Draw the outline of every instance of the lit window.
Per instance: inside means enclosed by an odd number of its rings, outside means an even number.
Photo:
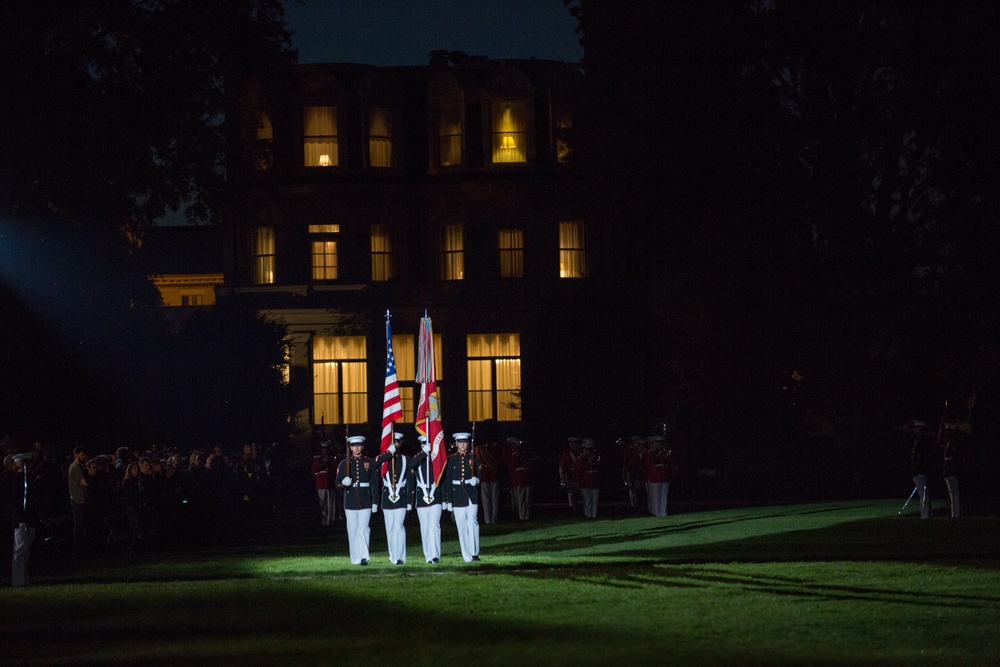
[[[339,231],[339,225],[333,224],[319,224],[308,226],[311,237],[312,279],[315,281],[336,280],[338,276],[337,240],[335,236]]]
[[[443,280],[462,280],[464,275],[463,229],[461,225],[450,225],[445,228],[441,248],[441,276]]]
[[[317,337],[313,339],[312,353],[313,383],[313,420],[315,424],[359,424],[368,422],[366,341],[363,336],[345,337]]]
[[[520,402],[518,396],[521,386],[520,347],[519,334],[503,334],[480,334],[467,336],[467,356],[469,421],[480,421],[493,418],[499,421],[521,421]]]
[[[382,167],[387,168],[392,166],[392,142],[391,115],[388,109],[379,107],[371,109],[370,113],[369,136],[369,158],[371,167]]]
[[[440,154],[440,166],[460,166],[462,161],[462,122],[460,105],[443,107],[439,112],[438,125],[439,150]]]
[[[527,102],[521,101],[495,101],[492,106],[492,162],[496,164],[503,163],[525,163],[527,158],[527,141],[528,109]]]
[[[372,281],[387,281],[395,278],[392,246],[392,240],[388,230],[384,226],[374,225],[371,231]]]
[[[275,284],[275,242],[274,227],[255,227],[252,232],[252,259],[253,281],[255,285],[262,285]]]
[[[324,167],[335,166],[339,165],[336,106],[308,106],[303,108],[304,161],[305,167]]]
[[[583,222],[578,221],[560,221],[559,226],[559,246],[560,278],[583,278],[587,276],[586,253]]]
[[[203,295],[199,294],[192,294],[188,295],[181,295],[181,306],[200,306],[204,304]]]
[[[499,230],[498,237],[498,242],[500,269],[501,278],[524,278],[524,262],[523,231],[518,229]]]
[[[416,364],[416,337],[412,335],[394,335],[392,337],[400,395],[403,409],[403,422],[412,423],[415,418],[416,401],[419,394],[414,385]],[[436,379],[440,388],[443,377],[442,352],[442,340],[440,334],[434,334],[434,358]]]

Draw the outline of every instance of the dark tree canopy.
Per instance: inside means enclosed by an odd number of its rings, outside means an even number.
[[[894,426],[939,403],[940,395],[973,380],[996,388],[998,366],[996,286],[998,168],[997,89],[1000,84],[1000,12],[974,2],[790,2],[676,3],[655,1],[566,0],[579,19],[590,95],[586,155],[600,157],[587,167],[594,181],[595,214],[605,215],[630,258],[623,293],[646,290],[627,319],[658,330],[655,358],[661,359],[638,384],[648,386],[665,408],[769,446],[805,434],[834,436],[847,449],[868,448]]]
[[[247,89],[266,90],[283,82],[294,58],[280,0],[55,0],[48,2],[10,0],[0,3],[0,38],[5,54],[0,61],[0,318],[4,324],[0,382],[9,405],[0,427],[27,436],[73,440],[111,431],[123,437],[158,438],[178,428],[161,418],[162,394],[192,385],[196,380],[159,367],[185,355],[171,352],[177,342],[164,320],[140,250],[145,230],[167,211],[183,209],[194,222],[214,223],[228,215],[231,150],[244,120],[238,109]],[[271,348],[281,350],[281,334],[273,334]],[[270,370],[274,361],[265,355],[258,362]]]

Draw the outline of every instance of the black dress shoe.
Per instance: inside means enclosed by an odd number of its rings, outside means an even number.
[[[362,559],[359,565],[366,566],[368,565],[368,560],[366,559]]]
[[[479,561],[480,559],[478,555],[474,555],[472,558],[473,561]]]
[[[397,565],[403,565],[403,561],[402,560],[398,560],[394,563]]]
[[[433,563],[437,564],[440,562],[439,558],[434,557],[432,560]]]

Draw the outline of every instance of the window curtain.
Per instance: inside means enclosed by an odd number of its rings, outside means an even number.
[[[527,152],[527,102],[499,101],[493,103],[492,136],[493,163],[525,163]]]
[[[335,166],[339,165],[336,111],[335,106],[308,106],[303,109],[304,165],[308,167],[318,167]]]
[[[585,241],[583,223],[576,221],[564,221],[559,223],[560,273],[560,278],[584,278],[587,274]]]
[[[252,235],[253,241],[253,276],[254,284],[259,285],[273,284],[275,279],[275,241],[274,228],[269,226],[254,228]]]
[[[313,280],[336,280],[338,276],[337,241],[312,241],[312,276]]]
[[[370,166],[387,168],[392,166],[392,142],[391,119],[389,110],[385,108],[372,108],[370,112],[369,141],[369,154]]]
[[[379,225],[372,226],[371,237],[372,269],[372,281],[387,281],[394,278],[393,269],[391,239],[387,229]]]
[[[461,225],[450,225],[445,228],[444,233],[442,251],[442,279],[447,280],[463,280],[464,274],[463,231]]]
[[[440,113],[438,130],[439,136],[440,166],[461,166],[462,154],[461,150],[462,138],[461,108],[457,106],[441,108]]]
[[[523,230],[500,230],[498,234],[498,242],[500,266],[500,274],[502,278],[522,278],[524,274],[523,259]]]

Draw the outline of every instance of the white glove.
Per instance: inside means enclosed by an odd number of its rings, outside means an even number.
[[[25,522],[21,522],[18,528],[18,532],[22,535],[26,534],[28,532],[28,528],[26,523]]]
[[[476,476],[472,476],[466,481],[469,485],[474,487],[478,485],[479,481],[478,477]]]
[[[372,507],[372,511],[373,513],[377,513],[378,509],[378,505],[377,504],[373,504]]]
[[[431,450],[430,445],[425,443],[421,448],[424,453],[430,453]]]
[[[412,509],[412,504],[410,503],[409,502],[406,506],[407,511],[413,510]]]
[[[397,449],[395,444],[390,444],[387,449],[387,451],[391,454],[395,454],[395,453]]]
[[[346,476],[342,481],[342,485],[346,487],[352,486],[351,485],[353,480],[350,476]]]
[[[443,505],[444,510],[450,512],[454,511],[453,510],[452,504],[449,502],[445,502]]]

